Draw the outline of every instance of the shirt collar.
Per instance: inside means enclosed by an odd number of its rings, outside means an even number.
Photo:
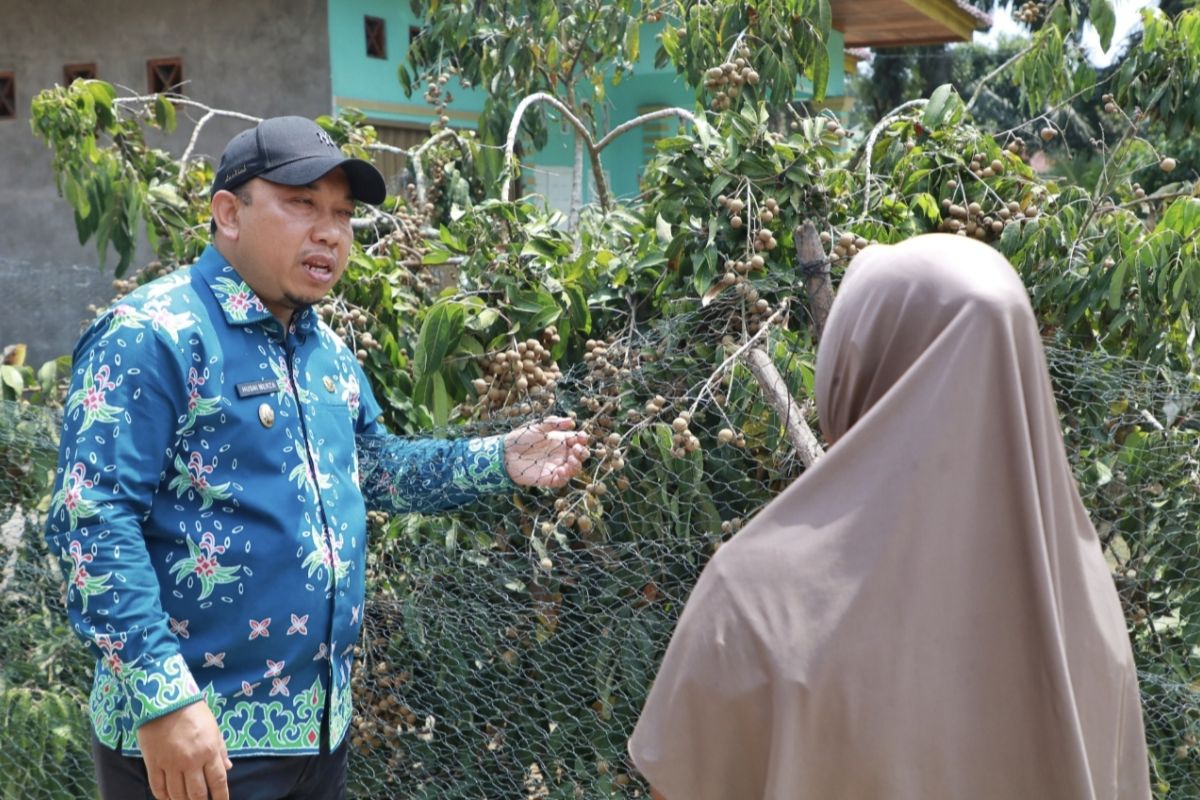
[[[209,286],[222,310],[228,324],[232,326],[245,326],[258,323],[265,323],[270,327],[279,329],[279,323],[237,271],[213,245],[208,245],[192,269]],[[316,327],[316,316],[310,305],[293,313],[290,329],[304,336],[314,331]]]

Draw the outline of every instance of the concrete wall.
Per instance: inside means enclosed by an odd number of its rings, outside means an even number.
[[[147,92],[146,59],[181,56],[187,95],[207,105],[263,116],[298,114],[312,117],[332,111],[326,0],[209,0],[203,3],[165,0],[152,4],[130,0],[0,0],[0,70],[16,72],[18,118],[0,122],[0,343],[27,342],[34,363],[71,351],[91,303],[102,305],[111,298],[112,263],[102,272],[94,245],[79,246],[70,206],[56,194],[48,149],[30,132],[29,106],[36,93],[61,81],[64,63],[96,62],[99,77],[138,95]],[[215,120],[205,127],[196,152],[217,159],[228,139],[247,124],[232,120]],[[180,107],[179,129],[166,145],[177,154],[182,153],[198,114]]]

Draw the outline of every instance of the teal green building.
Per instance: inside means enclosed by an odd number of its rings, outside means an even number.
[[[365,113],[384,142],[408,149],[427,137],[437,113],[417,95],[406,97],[397,78],[398,70],[423,22],[411,12],[410,4],[389,0],[329,0],[328,23],[333,109],[355,108]],[[829,40],[830,72],[823,107],[846,111],[853,99],[846,97],[846,74],[865,53],[857,49],[871,46],[963,40],[988,20],[956,0],[873,0],[850,2],[833,1],[834,31]],[[670,106],[694,107],[694,95],[672,68],[656,69],[654,57],[663,23],[641,25],[639,61],[617,86],[607,87],[606,109],[608,130],[647,111]],[[573,129],[549,109],[550,138],[543,150],[525,155],[522,162],[524,186],[545,196],[552,207],[568,207],[574,156]],[[613,142],[602,152],[602,164],[613,194],[619,198],[634,195],[654,141],[674,125],[673,120],[637,127]],[[455,77],[444,87],[454,97],[446,112],[452,127],[473,128],[484,103],[484,93],[476,88],[465,89]],[[385,158],[382,165],[386,173],[400,164]],[[798,88],[797,100],[812,97]]]

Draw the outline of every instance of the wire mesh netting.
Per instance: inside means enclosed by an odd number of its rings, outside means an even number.
[[[632,345],[594,344],[587,364],[556,381],[556,409],[575,412],[605,450],[592,460],[586,476],[565,489],[502,495],[437,517],[371,515],[370,599],[356,663],[350,795],[359,798],[563,798],[646,797],[648,792],[625,756],[625,745],[683,602],[710,553],[802,471],[778,422],[765,407],[751,376],[738,367],[712,383],[695,365],[693,342],[669,336]],[[1050,343],[1047,349],[1070,456],[1114,574],[1137,652],[1156,792],[1166,798],[1200,798],[1200,758],[1195,737],[1200,721],[1195,646],[1200,635],[1200,406],[1200,385],[1190,376]],[[64,623],[60,569],[41,541],[43,499],[55,458],[56,416],[54,410],[0,403],[0,555],[0,643],[6,656],[0,670],[1,796],[27,799],[94,796],[85,715],[90,663]],[[775,359],[798,387],[811,379],[810,365],[781,349]],[[493,432],[523,420],[519,405],[506,418],[475,422],[453,434]],[[634,366],[610,374],[612,363]]]

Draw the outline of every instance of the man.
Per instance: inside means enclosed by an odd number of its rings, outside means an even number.
[[[517,484],[559,486],[576,474],[587,453],[585,435],[573,431],[571,420],[553,419],[485,440],[407,442],[391,436],[375,421],[381,411],[354,355],[311,309],[342,276],[350,251],[355,200],[375,204],[385,199],[384,179],[369,162],[345,158],[321,127],[303,118],[282,116],[237,135],[226,148],[212,186],[214,242],[192,267],[145,285],[101,316],[78,342],[61,443],[59,479],[46,530],[50,549],[64,558],[70,623],[98,658],[90,706],[98,781],[105,800],[147,796],[168,800],[340,797],[344,794],[352,653],[363,620],[366,506],[400,511],[444,509]],[[358,442],[370,447],[372,461],[360,468]]]

